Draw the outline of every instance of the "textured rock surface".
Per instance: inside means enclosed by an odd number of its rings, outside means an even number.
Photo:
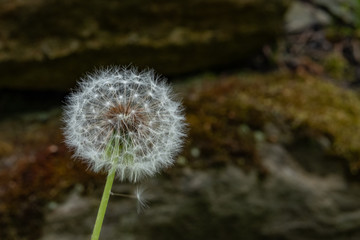
[[[89,1],[77,0],[64,1],[54,0],[49,1],[39,0],[30,1],[0,1],[0,71],[0,88],[43,89],[69,89],[83,72],[92,70],[93,66],[112,64],[127,64],[131,63],[145,67],[152,67],[162,74],[171,75],[185,73],[234,63],[247,59],[253,54],[259,51],[263,45],[273,42],[282,30],[283,17],[286,7],[285,0],[276,0],[272,1],[258,0],[172,1],[109,1],[105,3],[93,0]]]
[[[293,1],[287,13],[285,18],[286,22],[285,28],[287,32],[298,32],[314,26],[327,25],[331,24],[331,17],[321,10],[316,8],[309,4],[305,3],[301,1]]]
[[[352,124],[358,125],[356,120],[344,125],[345,119],[359,111],[355,102],[359,101],[351,91],[340,89],[329,83],[309,77],[304,80],[277,75],[272,78],[263,79],[244,77],[224,79],[212,85],[208,82],[189,91],[185,101],[188,120],[191,125],[189,144],[179,161],[178,167],[171,169],[159,177],[146,182],[150,207],[141,215],[136,215],[136,203],[132,200],[112,196],[102,232],[103,239],[187,239],[238,239],[255,240],[260,239],[271,240],[275,239],[298,240],[307,239],[354,240],[360,238],[360,186],[358,182],[349,180],[349,168],[345,163],[345,154],[330,152],[335,146],[336,133],[329,134],[323,127],[329,124],[343,133]],[[90,194],[84,194],[80,191],[74,192],[56,208],[46,211],[42,240],[69,239],[89,239],[91,232],[102,190],[101,188]],[[130,185],[116,183],[113,192],[128,193],[132,191]],[[350,97],[352,101],[332,102],[326,98],[336,96]],[[321,109],[323,115],[314,115],[315,109]],[[341,125],[337,126],[337,115],[341,115]],[[354,141],[347,137],[347,145]],[[85,207],[77,206],[82,202]],[[348,108],[351,112],[342,111]]]
[[[245,172],[237,167],[232,165],[216,169],[204,170],[194,170],[186,168],[178,171],[177,177],[166,178],[158,178],[148,183],[149,190],[148,197],[152,206],[140,215],[136,215],[136,207],[133,201],[112,196],[102,232],[102,238],[107,239],[238,239],[288,239],[292,240],[309,239],[345,239],[360,239],[359,185],[349,185],[341,175],[328,173],[322,177],[315,172],[306,171],[284,148],[275,144],[263,144],[259,149],[259,154],[269,172],[267,177],[260,179],[255,171]],[[56,209],[47,213],[42,240],[52,240],[89,239],[101,192],[96,195],[85,197],[76,192],[70,195],[67,200]],[[126,192],[130,190],[128,186],[119,184],[114,187],[114,191]],[[319,166],[323,166],[324,162],[318,162]]]
[[[298,240],[302,239],[351,240],[360,238],[359,150],[360,136],[360,100],[354,92],[324,80],[306,75],[299,76],[275,72],[266,76],[242,74],[216,76],[207,74],[195,77],[189,86],[177,86],[177,92],[185,94],[184,101],[190,129],[183,153],[177,160],[177,165],[145,183],[148,189],[146,195],[151,207],[137,216],[135,200],[112,196],[102,232],[102,239],[225,239]],[[0,121],[0,239],[55,240],[90,239],[91,233],[106,176],[93,175],[85,170],[86,166],[69,158],[71,154],[63,144],[59,109],[49,112],[22,114]],[[134,186],[117,182],[112,190],[116,193],[132,193]]]

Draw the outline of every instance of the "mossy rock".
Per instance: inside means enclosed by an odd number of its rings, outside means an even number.
[[[76,0],[65,1],[48,1],[4,2],[0,3],[0,22],[2,26],[2,42],[0,46],[0,88],[33,89],[52,89],[63,90],[74,86],[75,81],[85,72],[99,66],[113,64],[126,65],[130,63],[142,67],[150,67],[167,76],[187,73],[215,67],[219,67],[244,61],[262,49],[263,45],[274,43],[282,31],[283,16],[287,6],[287,0],[267,1],[263,0],[189,1],[119,1],[112,0],[105,3],[93,0],[89,1]]]
[[[189,136],[181,157],[184,168],[184,172],[180,172],[182,165],[165,172],[166,179],[174,179],[168,186],[171,190],[168,198],[170,205],[174,205],[174,191],[175,181],[181,190],[184,186],[189,187],[189,181],[185,169],[196,168],[201,171],[214,171],[207,178],[220,189],[230,185],[219,180],[218,175],[226,176],[235,189],[240,190],[238,183],[243,183],[249,191],[265,192],[256,188],[258,184],[250,185],[240,179],[235,180],[219,166],[240,166],[235,175],[239,174],[245,178],[249,177],[252,182],[259,183],[257,176],[267,176],[267,170],[262,163],[263,158],[258,155],[258,145],[263,141],[282,143],[289,141],[282,134],[280,139],[275,139],[268,135],[265,128],[268,123],[288,129],[294,135],[303,130],[312,133],[325,135],[330,139],[331,145],[328,149],[329,153],[347,161],[349,170],[354,174],[358,174],[360,163],[360,100],[355,93],[347,89],[343,89],[329,82],[308,75],[298,76],[286,73],[273,73],[266,75],[252,74],[213,76],[198,76],[196,80],[203,79],[202,83],[191,84],[190,89],[177,89],[187,94],[184,99],[189,127]],[[100,190],[104,176],[95,177],[84,172],[85,165],[70,160],[70,154],[64,145],[60,130],[59,115],[57,111],[55,115],[30,117],[15,121],[11,119],[0,123],[2,141],[18,147],[13,150],[6,150],[4,156],[10,153],[12,159],[16,159],[11,167],[1,169],[0,174],[0,200],[0,224],[6,229],[0,232],[0,239],[39,239],[44,221],[43,215],[49,202],[57,201],[76,184],[80,183],[88,191],[96,185]],[[228,219],[220,218],[208,226],[218,226],[220,222],[246,219],[252,226],[238,233],[251,235],[259,222],[263,222],[265,213],[261,212],[258,217],[256,213],[253,218],[243,215]],[[212,217],[211,212],[204,211],[200,208],[202,214],[195,223],[202,227],[203,220]],[[281,193],[284,189],[277,186],[269,191],[272,195],[276,189],[281,192],[275,202],[282,205],[278,200],[289,192]],[[175,221],[185,221],[190,215],[191,211],[176,215]],[[187,235],[191,238],[209,236],[198,231]],[[293,192],[292,204],[303,196]],[[194,171],[193,176],[197,186],[199,174]],[[247,201],[245,197],[245,204],[257,204],[252,198]],[[186,205],[186,201],[183,206],[199,209],[197,204]],[[219,203],[219,197],[213,194],[214,202]],[[190,201],[194,201],[194,195],[187,193]],[[170,227],[166,222],[161,229],[166,229]],[[231,214],[235,208],[229,206],[228,210]],[[236,201],[231,200],[234,204],[239,204],[236,194]],[[224,204],[219,209],[232,205]],[[158,228],[154,228],[154,234],[158,232]],[[218,233],[226,235],[225,230]],[[184,180],[177,178],[181,174]],[[163,237],[169,233],[164,231]],[[283,212],[289,212],[286,207]],[[250,174],[243,174],[244,170]],[[288,197],[285,202],[289,204]],[[273,158],[279,157],[273,154]],[[203,206],[203,202],[198,203]]]
[[[188,107],[188,120],[190,124],[192,137],[189,141],[189,146],[198,146],[199,151],[208,154],[202,158],[211,161],[217,158],[222,159],[242,159],[244,156],[249,166],[261,166],[257,159],[256,152],[257,133],[263,133],[266,124],[272,123],[284,129],[284,124],[295,135],[303,130],[311,134],[320,134],[327,137],[331,143],[327,154],[347,160],[349,170],[354,174],[358,174],[360,169],[360,99],[353,91],[342,88],[324,80],[307,75],[303,76],[296,76],[285,73],[276,73],[267,75],[230,76],[222,78],[219,82],[205,83],[191,92],[185,102]],[[195,158],[189,153],[186,157],[196,162]],[[264,139],[269,140],[269,136],[264,136]],[[284,138],[278,140],[285,142]]]

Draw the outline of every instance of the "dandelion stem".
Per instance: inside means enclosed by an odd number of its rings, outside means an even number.
[[[100,235],[102,225],[105,214],[109,199],[116,171],[116,164],[113,164],[113,166],[108,175],[107,178],[104,190],[99,208],[91,239],[92,240],[98,240]]]

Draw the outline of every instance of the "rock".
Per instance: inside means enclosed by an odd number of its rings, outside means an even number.
[[[46,236],[46,239],[51,240],[51,239],[56,240],[73,238],[73,234],[69,233],[78,230],[83,229],[92,224],[92,216],[88,216],[89,212],[89,209],[93,209],[97,201],[93,202],[91,198],[81,197],[81,191],[76,189],[72,192],[71,192],[66,201],[59,206],[55,203],[49,204],[49,208],[54,210],[49,212],[47,216],[47,220],[53,224],[44,230],[50,232],[56,233],[58,231],[62,231],[63,223],[65,220],[72,226],[70,231],[66,231],[62,234],[50,234]],[[87,217],[90,222],[84,221]],[[64,220],[63,217],[67,217]],[[69,234],[65,233],[68,232]]]
[[[345,1],[339,0],[305,0],[301,1],[297,0],[293,0],[286,15],[286,30],[291,33],[298,32],[314,27],[325,26],[333,24],[337,24],[343,27],[350,27],[355,29],[358,24],[358,13],[360,6],[357,0],[349,0]]]
[[[345,240],[360,239],[359,146],[360,100],[355,93],[323,79],[305,75],[299,76],[281,73],[272,73],[268,75],[224,75],[216,81],[206,81],[207,77],[197,77],[202,83],[196,82],[182,89],[187,95],[184,100],[189,124],[189,137],[180,160],[181,165],[167,170],[161,175],[145,182],[147,189],[144,196],[151,206],[138,216],[136,200],[115,196],[111,197],[100,239],[230,239],[271,240],[275,239],[292,240],[308,239]],[[26,162],[1,172],[0,199],[0,211],[1,239],[38,239],[45,240],[90,239],[91,234],[102,192],[105,176],[89,176],[84,169],[71,164],[70,156],[60,143],[63,139],[55,133],[59,128],[58,116],[50,114],[46,121],[36,114],[20,122],[12,121],[13,125],[0,126],[1,134],[14,133],[19,134],[9,143],[19,147],[15,152],[26,153],[26,145],[34,149],[44,149],[35,154],[24,154]],[[112,191],[116,193],[131,193],[135,187],[126,183],[116,182]]]
[[[356,0],[349,0],[345,1],[341,0],[312,0],[312,3],[318,7],[323,9],[325,10],[332,15],[333,18],[337,18],[337,22],[339,20],[343,23],[355,26],[356,23],[357,25],[358,20],[359,2]]]
[[[316,25],[322,25],[322,26],[331,24],[331,17],[327,14],[321,10],[309,4],[299,1],[293,1],[289,9],[286,14],[286,21],[285,28],[288,33],[300,32]]]
[[[158,178],[147,182],[151,207],[141,215],[136,215],[135,202],[128,199],[112,197],[110,201],[101,236],[104,239],[198,239],[287,239],[291,240],[306,239],[354,240],[360,238],[359,185],[348,184],[342,176],[330,173],[326,176],[322,176],[306,171],[291,155],[286,149],[277,144],[270,144],[264,143],[259,148],[259,154],[265,166],[269,171],[267,177],[261,180],[255,171],[246,172],[231,164],[219,169],[195,170],[183,168],[175,178]],[[59,211],[55,218],[53,213],[48,214],[42,240],[63,239],[88,239],[91,233],[92,223],[95,219],[97,208],[92,206],[73,212]],[[75,204],[72,195],[58,209]],[[77,196],[75,202],[82,202],[85,197]],[[96,196],[100,202],[100,190]],[[74,225],[75,220],[82,223]]]
[[[163,1],[152,2],[144,1],[117,1],[113,0],[102,3],[94,0],[88,1],[79,0],[61,1],[50,1],[35,0],[31,1],[1,1],[0,6],[0,69],[1,73],[0,88],[31,89],[46,89],[69,90],[84,72],[92,70],[94,66],[113,64],[127,65],[131,63],[141,67],[150,67],[167,76],[186,73],[235,63],[246,60],[261,49],[263,45],[273,42],[282,31],[283,16],[286,8],[286,0],[251,0],[179,1],[175,2]]]

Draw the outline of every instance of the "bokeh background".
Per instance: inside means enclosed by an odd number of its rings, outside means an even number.
[[[148,190],[145,194],[151,206],[139,215],[136,211],[136,200],[115,196],[111,197],[102,232],[101,239],[185,239],[299,240],[304,239],[351,240],[360,238],[360,0],[189,0],[174,1],[114,0],[103,1],[91,0],[0,0],[0,240],[57,240],[90,239],[91,234],[106,177],[104,173],[94,174],[80,161],[74,161],[63,142],[61,117],[64,98],[86,72],[108,65],[137,66],[141,69],[151,68],[166,77],[183,100],[189,129],[184,149],[175,160],[175,166],[142,183]],[[118,193],[132,193],[136,186],[117,181],[112,190]]]

